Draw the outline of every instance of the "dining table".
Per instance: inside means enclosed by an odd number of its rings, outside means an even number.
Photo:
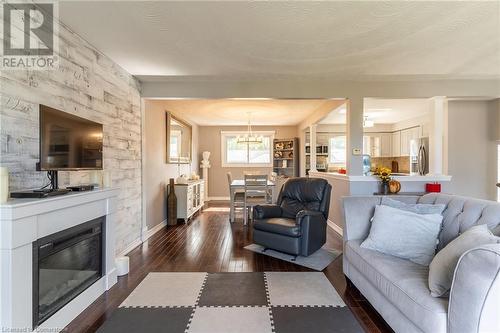
[[[233,179],[230,185],[230,221],[234,223],[234,214],[235,204],[234,200],[236,191],[237,192],[244,192],[245,190],[245,183],[244,179]],[[274,198],[274,196],[275,182],[268,180],[267,183],[267,187],[268,185],[270,192],[271,190],[271,197]]]

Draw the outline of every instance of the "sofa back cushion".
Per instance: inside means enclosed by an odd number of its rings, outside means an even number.
[[[500,225],[500,203],[490,201],[471,198],[453,195],[437,193],[423,195],[419,200],[419,203],[428,204],[445,204],[446,208],[443,213],[443,219],[442,228],[439,237],[438,251],[445,247],[451,241],[457,237],[472,226],[477,225],[486,224],[491,231]]]
[[[283,217],[295,219],[298,212],[302,210],[321,211],[326,218],[328,218],[328,212],[331,187],[325,179],[300,177],[290,179],[284,184],[279,196],[277,204],[282,208]]]

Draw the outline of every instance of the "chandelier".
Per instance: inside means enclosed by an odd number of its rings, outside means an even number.
[[[261,144],[263,141],[263,137],[253,133],[251,124],[250,119],[250,115],[251,113],[249,111],[248,115],[248,119],[247,132],[242,136],[238,135],[237,139],[237,143],[240,144]]]

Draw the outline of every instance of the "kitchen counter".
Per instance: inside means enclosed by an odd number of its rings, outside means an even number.
[[[342,174],[334,172],[309,172],[310,176],[325,179],[332,185],[332,190],[329,214],[329,225],[336,231],[341,234],[343,225],[342,216],[343,207],[342,206],[342,198],[348,196],[370,196],[380,192],[380,179],[376,176],[354,176]],[[442,184],[442,191],[446,192],[453,177],[445,175],[428,175],[424,176],[416,175],[400,175],[392,177],[401,183],[401,193],[408,195],[408,193],[417,194],[425,193],[425,184],[436,182]]]
[[[311,177],[329,178],[348,181],[359,182],[379,182],[380,180],[376,175],[368,176],[354,176],[342,174],[335,172],[316,172],[310,171],[309,173]],[[448,182],[452,180],[452,176],[442,175],[427,175],[423,176],[417,175],[409,175],[398,175],[391,177],[394,179],[401,182]]]

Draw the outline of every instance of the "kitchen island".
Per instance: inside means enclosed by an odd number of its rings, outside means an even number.
[[[380,179],[376,176],[354,176],[342,174],[334,172],[319,172],[309,171],[310,177],[314,177],[326,179],[332,186],[332,190],[328,223],[337,233],[342,233],[343,224],[342,219],[343,212],[342,207],[342,198],[346,196],[356,196],[354,195],[365,196],[372,195],[380,191]],[[425,192],[425,184],[430,183],[440,183],[442,186],[442,192],[447,192],[452,177],[445,175],[427,175],[423,176],[417,175],[399,175],[391,177],[401,183],[401,190],[400,195],[404,195],[404,193],[421,193]]]

